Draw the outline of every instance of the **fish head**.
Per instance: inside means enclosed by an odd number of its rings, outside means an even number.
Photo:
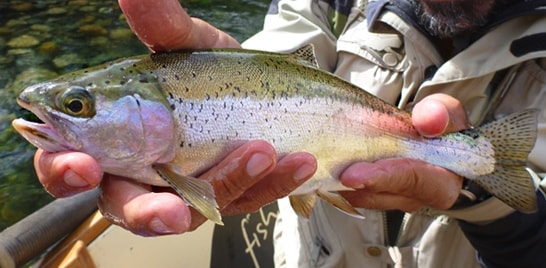
[[[171,109],[160,92],[153,83],[139,83],[129,77],[119,73],[119,66],[110,65],[100,68],[80,71],[63,76],[51,81],[42,83],[26,88],[17,99],[19,105],[35,114],[43,123],[30,122],[23,119],[14,119],[13,126],[22,136],[35,146],[51,152],[66,151],[77,151],[86,153],[94,157],[106,172],[116,174],[129,168],[142,167],[158,162],[165,162],[174,157],[173,145],[175,134],[175,128]],[[118,82],[113,79],[122,76],[125,82]]]

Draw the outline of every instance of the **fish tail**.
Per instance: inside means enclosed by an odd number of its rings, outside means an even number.
[[[489,174],[477,177],[473,181],[500,200],[512,207],[524,213],[531,213],[537,210],[537,205],[534,181],[526,169],[527,158],[534,145],[537,135],[537,124],[538,110],[525,110],[486,124],[476,129],[477,132],[488,140],[494,148],[495,154],[495,164],[494,171]]]

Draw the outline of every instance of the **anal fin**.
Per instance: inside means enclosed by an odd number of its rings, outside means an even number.
[[[334,206],[344,212],[354,216],[361,217],[362,217],[362,214],[357,211],[347,200],[337,193],[328,192],[324,191],[317,191],[317,195],[321,198]]]
[[[292,207],[296,213],[297,214],[308,219],[310,216],[314,206],[316,202],[316,197],[318,196],[314,193],[309,194],[289,196],[290,203]]]
[[[297,195],[289,196],[290,203],[292,207],[297,214],[306,218],[309,218],[315,205],[317,196],[329,203],[340,210],[350,215],[358,217],[362,217],[361,213],[358,212],[347,200],[337,193],[328,192],[324,191],[318,191],[314,193],[302,195]]]
[[[211,184],[204,180],[184,175],[171,165],[165,164],[157,164],[153,166],[157,172],[182,198],[186,203],[194,208],[204,216],[219,225],[223,225],[222,217],[218,209],[218,205],[215,198],[214,190]]]

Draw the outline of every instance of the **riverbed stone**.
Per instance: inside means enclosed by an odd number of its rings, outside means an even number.
[[[16,3],[11,5],[10,8],[11,9],[15,11],[22,12],[30,11],[33,7],[32,3],[28,2],[23,2],[21,3]]]
[[[30,26],[30,29],[35,31],[42,32],[49,32],[51,30],[50,26],[43,24],[34,24]]]
[[[7,43],[8,46],[12,48],[24,48],[33,47],[39,44],[40,42],[36,37],[29,35],[24,34],[24,35],[19,36],[12,39]]]
[[[132,31],[130,29],[126,28],[118,28],[110,31],[109,35],[111,39],[117,40],[126,39],[131,37],[134,35]]]
[[[68,53],[70,54],[65,54],[60,56],[53,59],[53,63],[56,67],[60,69],[63,68],[70,66],[71,65],[82,64],[86,63],[84,62],[86,61],[77,54],[73,53]]]
[[[59,48],[58,44],[55,42],[51,41],[47,41],[43,43],[38,47],[39,52],[47,54],[50,54],[58,50]]]
[[[48,15],[60,15],[64,14],[68,12],[66,8],[60,7],[53,7],[47,10],[47,12]]]
[[[108,30],[101,26],[96,24],[87,24],[89,25],[84,25],[79,28],[79,31],[86,34],[94,36],[104,35],[108,34]]]

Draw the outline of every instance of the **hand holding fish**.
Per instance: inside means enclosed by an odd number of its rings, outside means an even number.
[[[447,209],[451,207],[458,197],[462,183],[462,177],[448,170],[421,161],[401,158],[379,160],[373,163],[362,162],[353,165],[344,171],[340,178],[343,185],[360,190],[343,192],[342,195],[355,207],[386,210],[397,209],[409,212],[415,211],[422,207],[431,207],[439,209]],[[412,114],[412,122],[421,135],[431,137],[439,136],[446,133],[454,132],[469,128],[465,111],[459,102],[451,96],[442,94],[436,94],[427,97],[415,105]]]

